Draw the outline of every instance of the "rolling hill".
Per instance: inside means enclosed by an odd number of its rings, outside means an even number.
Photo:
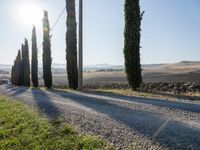
[[[182,61],[182,62],[166,64],[143,64],[142,67],[143,78],[144,82],[179,82],[183,81],[188,82],[199,82],[200,80],[200,61]],[[99,64],[98,64],[96,65],[90,65],[84,66],[84,79],[85,83],[92,84],[100,84],[103,82],[107,83],[120,82],[126,82],[126,77],[124,71],[124,66],[122,65]],[[65,65],[63,64],[52,64],[52,70],[55,84],[67,84],[67,79]],[[4,76],[5,78],[5,75],[9,76],[10,69],[11,65],[0,65],[0,76]],[[42,83],[42,66],[43,65],[39,64],[39,73],[41,81]],[[108,69],[108,71],[98,71],[96,70],[101,70],[99,69]],[[113,69],[115,71],[109,71],[109,69]]]

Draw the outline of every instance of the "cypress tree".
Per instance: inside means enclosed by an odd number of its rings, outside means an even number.
[[[36,32],[35,26],[33,26],[32,33],[32,64],[31,62],[32,68],[31,66],[32,72],[31,70],[32,78],[32,82],[34,87],[38,87],[38,56],[37,47]]]
[[[30,68],[29,53],[29,48],[27,39],[25,39],[25,42],[23,48],[24,48],[23,52],[24,50],[24,56],[23,60],[24,58],[23,63],[23,68],[22,68],[24,72],[23,80],[24,78],[23,82],[24,80],[24,86],[30,87]]]
[[[26,86],[30,87],[30,66],[29,51],[28,41],[29,40],[25,39],[25,45],[26,59],[26,67],[25,72],[26,70],[25,76],[26,74],[25,79],[26,83],[25,81],[26,85]]]
[[[129,85],[132,89],[133,90],[137,90],[138,86],[139,88],[142,81],[141,71],[140,56],[140,43],[141,33],[140,35],[141,29],[141,22],[144,11],[141,15],[140,10],[139,0],[125,0],[124,10],[125,12],[125,24],[124,39],[125,37],[124,46],[125,68],[126,74],[127,74],[127,78]]]
[[[25,68],[24,70],[25,66],[26,62],[25,63],[26,58],[25,51],[25,47],[23,43],[21,46],[22,60],[22,65],[21,76],[22,80],[21,78],[22,82],[22,86],[25,86]]]
[[[73,89],[77,89],[78,85],[78,77],[77,60],[77,26],[76,19],[75,4],[75,0],[66,0],[67,20],[67,24],[66,41],[66,55],[67,67],[67,71],[68,77],[69,87]]]
[[[14,62],[13,71],[12,70],[13,74],[13,84],[17,86],[21,86],[21,55],[20,50],[19,50],[16,58]]]
[[[44,83],[47,88],[51,88],[52,84],[52,78],[51,63],[52,65],[51,50],[50,35],[49,31],[50,32],[49,22],[48,17],[48,12],[46,11],[44,11],[43,26],[43,75]]]
[[[19,82],[18,86],[22,86],[22,57],[21,52],[19,49],[18,54],[17,60],[18,58],[17,62],[18,68],[17,66],[19,73]]]

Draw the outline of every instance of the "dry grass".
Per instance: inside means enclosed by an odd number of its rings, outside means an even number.
[[[84,92],[93,93],[98,93],[111,94],[127,96],[132,96],[148,98],[164,99],[171,100],[179,99],[188,100],[200,100],[200,93],[187,93],[181,94],[165,93],[149,93],[143,92],[133,91],[130,89],[84,89]]]

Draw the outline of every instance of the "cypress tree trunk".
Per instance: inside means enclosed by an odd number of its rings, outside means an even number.
[[[78,77],[77,60],[77,26],[76,19],[75,4],[75,0],[66,0],[67,20],[67,24],[66,41],[66,53],[67,67],[67,71],[68,77],[69,87],[73,89],[77,89],[78,85]]]
[[[25,86],[30,87],[30,68],[29,53],[29,48],[27,39],[25,39],[24,49],[25,57],[23,63],[24,77],[24,84]]]
[[[52,65],[51,51],[50,36],[49,34],[50,30],[48,16],[48,12],[46,11],[44,11],[43,28],[43,75],[44,83],[47,88],[51,88],[52,86],[52,78],[51,63]]]
[[[32,72],[31,70],[32,76],[32,82],[34,87],[38,87],[38,56],[37,47],[36,32],[35,25],[32,30],[32,64],[31,62],[32,68],[31,66]]]
[[[141,27],[141,23],[143,12],[141,15],[140,10],[139,0],[125,0],[125,6],[124,4],[125,10],[125,28],[124,35],[125,39],[124,46],[125,68],[127,76],[127,79],[129,84],[132,89],[133,90],[137,90],[137,88],[139,88],[142,81],[141,71],[140,58],[140,40],[141,34],[140,36]]]

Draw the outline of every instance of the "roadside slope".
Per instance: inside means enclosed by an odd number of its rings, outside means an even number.
[[[8,149],[17,150],[33,150],[37,149],[38,150],[47,149],[51,150],[58,149],[97,149],[106,150],[104,149],[111,150],[112,147],[102,140],[96,139],[98,138],[86,135],[81,135],[71,126],[65,123],[60,119],[50,120],[41,116],[38,112],[31,108],[26,106],[21,102],[19,102],[14,99],[9,98],[5,96],[0,96],[0,149],[3,150],[3,149],[10,150]]]

